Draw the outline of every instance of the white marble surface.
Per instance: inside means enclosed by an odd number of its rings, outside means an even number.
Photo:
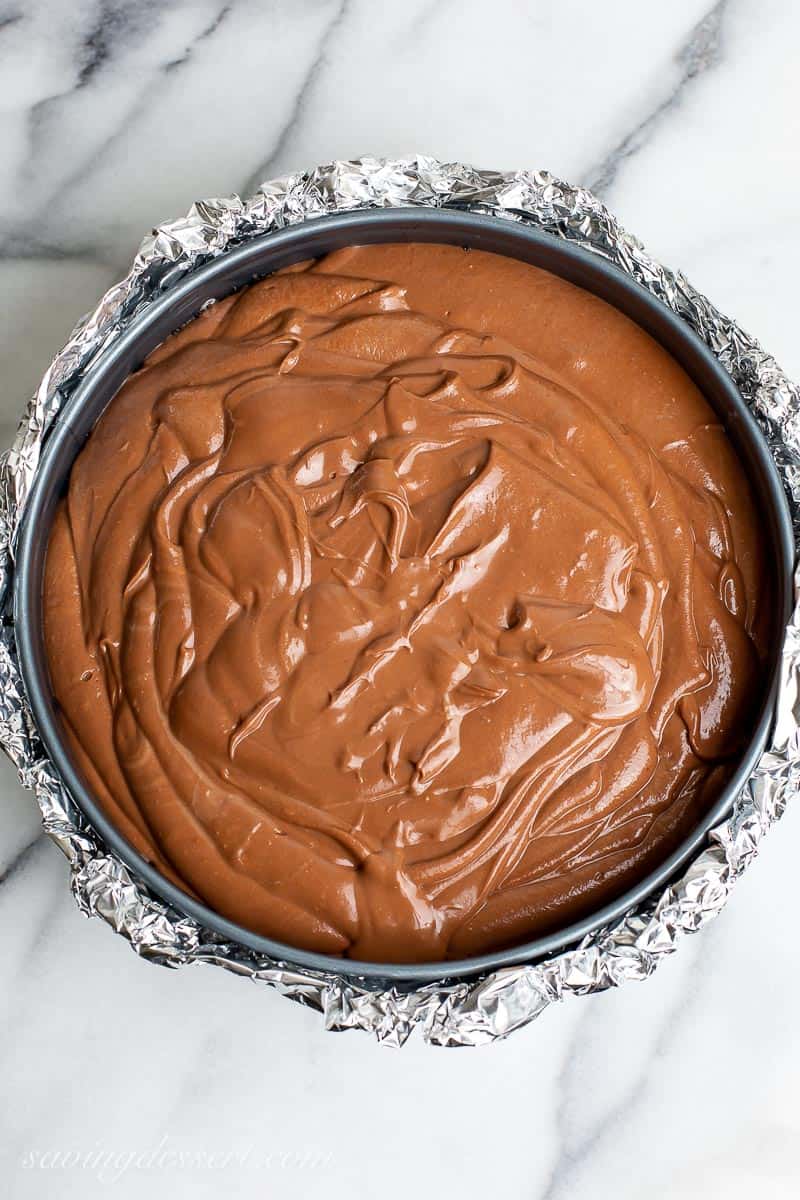
[[[720,919],[670,960],[650,983],[563,1005],[505,1043],[469,1053],[432,1050],[414,1041],[395,1054],[362,1035],[326,1035],[317,1016],[218,970],[171,972],[140,962],[106,926],[80,918],[68,894],[66,861],[38,833],[38,811],[4,764],[0,773],[0,1191],[13,1197],[241,1196],[502,1196],[540,1200],[698,1200],[721,1195],[786,1200],[800,1195],[800,1038],[797,1033],[796,867],[800,812],[790,811]],[[499,167],[544,166],[574,181],[590,182],[633,230],[755,333],[795,375],[800,375],[796,288],[800,259],[797,47],[800,6],[774,0],[673,0],[668,4],[526,0],[181,0],[4,0],[0,7],[0,437],[8,439],[23,401],[75,320],[126,267],[142,234],[156,221],[184,212],[193,198],[249,188],[264,177],[338,157],[415,151]]]

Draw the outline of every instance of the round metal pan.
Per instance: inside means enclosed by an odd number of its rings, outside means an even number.
[[[161,898],[221,936],[284,963],[409,988],[436,980],[462,978],[501,967],[537,960],[581,939],[587,933],[617,918],[671,879],[707,838],[708,831],[725,818],[765,746],[773,717],[782,640],[791,608],[794,545],[789,510],[778,473],[757,424],[728,374],[687,324],[631,278],[600,256],[518,222],[449,209],[399,208],[348,213],[314,220],[257,238],[221,256],[165,290],[94,363],[49,432],[25,511],[17,545],[14,616],[20,665],[30,703],[46,749],[78,806],[109,848]],[[198,314],[203,306],[283,267],[348,245],[410,241],[456,244],[507,255],[546,269],[603,298],[641,326],[683,366],[721,419],[749,478],[759,507],[773,571],[774,623],[765,692],[749,743],[730,780],[700,824],[672,855],[637,885],[586,918],[523,944],[466,960],[419,964],[366,963],[301,950],[253,933],[228,921],[172,884],[138,854],[110,822],[74,764],[51,691],[42,630],[43,563],[55,507],[66,488],[72,463],[103,411],[124,381],[164,339]]]

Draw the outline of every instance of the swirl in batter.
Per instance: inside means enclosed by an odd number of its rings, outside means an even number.
[[[454,247],[412,244],[351,248],[273,276],[214,306],[159,348],[123,386],[78,456],[51,534],[46,573],[45,630],[54,691],[86,779],[121,832],[168,877],[230,919],[297,947],[385,962],[440,960],[509,945],[588,913],[632,885],[677,845],[719,793],[761,700],[768,604],[753,501],[739,462],[709,406],[675,361],[617,310],[565,281],[514,260]]]

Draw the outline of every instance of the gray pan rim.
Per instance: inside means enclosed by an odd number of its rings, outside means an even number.
[[[710,830],[727,816],[765,746],[773,720],[780,668],[780,647],[791,610],[794,549],[791,516],[781,480],[760,429],[729,375],[693,330],[669,308],[603,256],[517,221],[467,211],[410,207],[358,211],[315,219],[258,237],[227,252],[165,289],[95,361],[49,431],[20,527],[14,588],[14,622],[21,674],[44,746],[80,811],[110,850],[159,898],[218,935],[276,961],[367,983],[405,988],[472,977],[490,971],[536,961],[579,942],[586,935],[615,920],[668,883],[704,843]],[[764,512],[764,521],[774,554],[776,620],[764,697],[750,742],[733,776],[701,823],[664,862],[615,900],[578,921],[521,944],[467,959],[413,964],[363,962],[303,950],[254,933],[221,916],[168,881],[131,846],[106,817],[72,761],[50,689],[41,623],[44,556],[54,508],[64,489],[72,463],[98,417],[126,378],[156,345],[195,316],[209,299],[219,299],[282,267],[348,245],[396,241],[428,241],[484,249],[538,265],[598,295],[628,315],[681,363],[725,424]]]

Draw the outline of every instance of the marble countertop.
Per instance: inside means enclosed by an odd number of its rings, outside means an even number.
[[[73,0],[4,0],[0,5],[0,319],[1,439],[9,440],[22,404],[75,321],[124,270],[149,226],[185,211],[194,198],[252,189],[261,179],[338,157],[419,152],[495,167],[544,166],[570,180],[590,184],[654,253],[676,266],[759,338],[794,376],[800,375],[796,290],[800,261],[797,47],[800,7],[779,0],[674,0],[669,4],[444,0],[229,0]],[[12,1197],[217,1196],[221,1190],[248,1197],[497,1195],[534,1200],[691,1200],[720,1195],[788,1200],[800,1194],[800,1038],[797,1033],[796,866],[800,811],[789,811],[718,921],[670,958],[651,981],[557,1007],[503,1044],[457,1054],[410,1041],[400,1053],[383,1049],[364,1034],[325,1034],[318,1016],[233,976],[200,967],[172,972],[141,962],[106,926],[80,917],[68,893],[66,860],[40,833],[38,808],[0,763],[0,1073],[0,1177]]]

